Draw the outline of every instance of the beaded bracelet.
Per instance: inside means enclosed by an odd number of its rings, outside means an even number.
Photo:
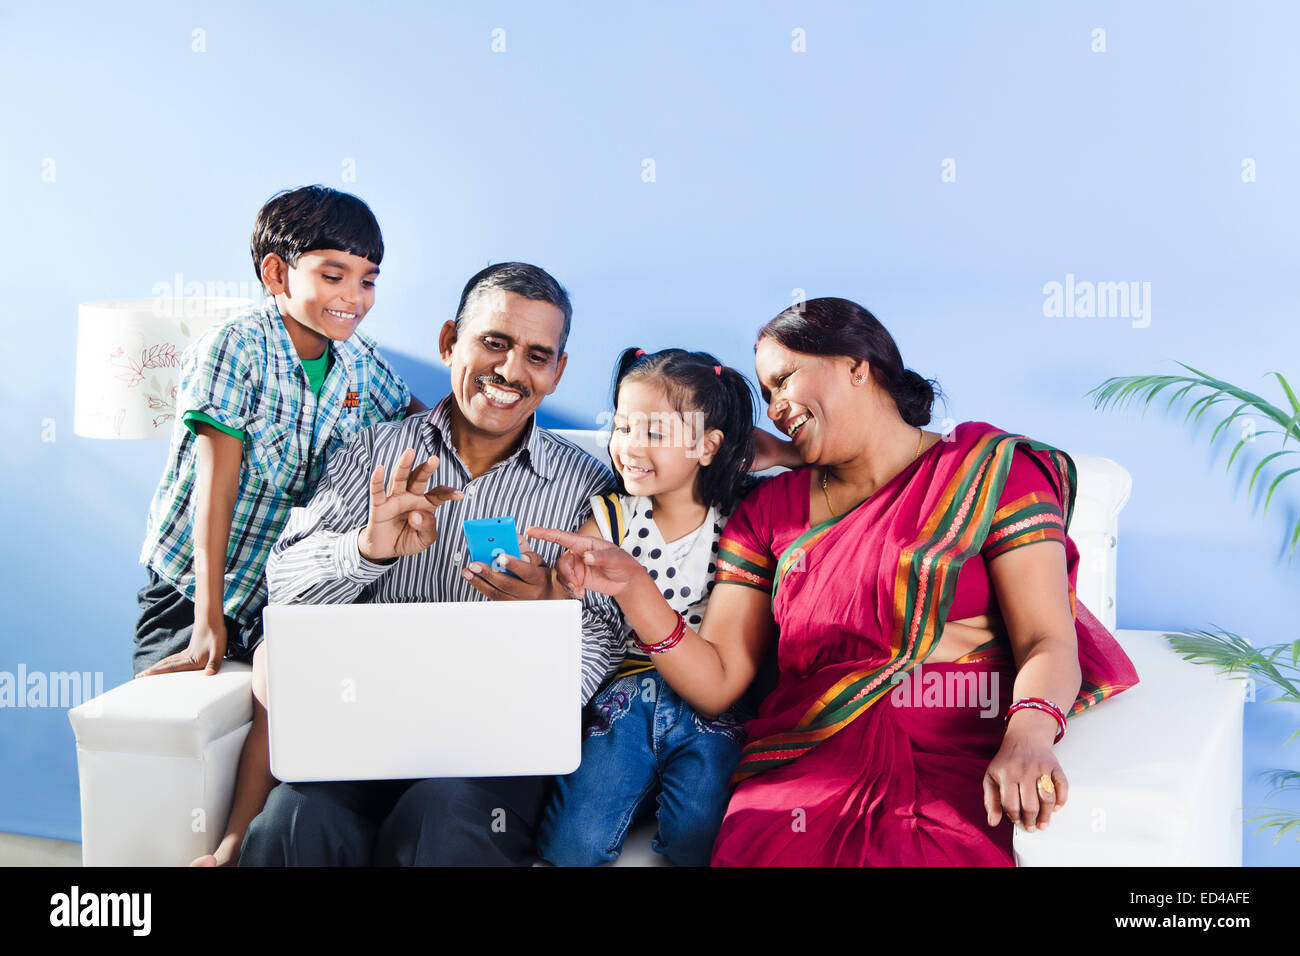
[[[1035,709],[1050,714],[1057,722],[1059,729],[1053,743],[1057,743],[1064,737],[1066,729],[1066,720],[1064,712],[1055,704],[1049,700],[1037,697],[1026,697],[1018,700],[1009,708],[1005,719],[1008,723],[1011,717],[1019,710],[1026,709]]]
[[[672,632],[668,637],[655,644],[644,644],[633,631],[633,639],[637,648],[646,654],[655,654],[662,653],[673,648],[683,639],[686,628],[686,621],[680,612],[675,612],[677,617],[677,623]]]

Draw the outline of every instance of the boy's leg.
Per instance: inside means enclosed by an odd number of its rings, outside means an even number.
[[[161,579],[152,568],[147,568],[148,582],[137,594],[137,602],[142,611],[136,629],[132,662],[133,674],[138,674],[164,658],[188,648],[194,625],[194,605],[170,583]]]
[[[730,798],[729,780],[741,753],[745,739],[743,718],[734,709],[712,720],[699,717],[683,700],[677,721],[669,736],[667,753],[662,770],[658,812],[658,830],[653,847],[679,866],[708,866],[713,846]],[[665,693],[674,693],[665,685]]]
[[[268,715],[266,705],[265,645],[259,642],[252,655],[253,672],[252,676],[253,720],[240,757],[234,799],[225,834],[214,853],[195,860],[192,865],[219,866],[236,864],[247,827],[263,808],[269,795],[279,782],[270,774],[269,759]]]
[[[147,568],[148,582],[137,594],[137,602],[141,609],[141,615],[137,623],[133,661],[133,673],[137,675],[164,658],[186,650],[193,634],[195,605],[170,583],[162,579],[152,568]],[[262,640],[261,609],[255,611],[249,624],[242,624],[228,616],[224,617],[227,639],[227,656],[235,660],[251,661],[253,652]]]
[[[581,766],[573,773],[556,779],[555,789],[544,811],[538,835],[538,853],[543,859],[558,866],[593,866],[616,859],[639,806],[644,802],[656,783],[656,768],[650,735],[655,703],[642,700],[640,680],[643,675],[633,675],[612,683],[591,702],[597,719],[583,742]]]

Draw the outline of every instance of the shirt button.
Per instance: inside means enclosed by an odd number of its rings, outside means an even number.
[[[453,555],[455,563],[460,563],[463,557],[463,553],[458,552]]]
[[[468,496],[473,496],[475,492],[476,488],[474,486],[470,486],[465,489],[465,494],[468,498]]]

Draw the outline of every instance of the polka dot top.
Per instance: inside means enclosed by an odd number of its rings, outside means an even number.
[[[665,542],[653,516],[653,502],[647,497],[618,495],[626,531],[622,545],[647,571],[672,609],[682,614],[688,626],[698,630],[704,616],[708,599],[712,591],[718,545],[724,522],[715,506],[710,508],[702,524],[693,531],[673,542]],[[623,621],[623,634],[626,657],[616,676],[622,676],[652,669],[650,658],[635,647],[630,627]],[[592,512],[602,535],[606,540],[615,541],[606,509],[600,496],[591,498]],[[650,641],[664,638],[667,634],[649,637]]]

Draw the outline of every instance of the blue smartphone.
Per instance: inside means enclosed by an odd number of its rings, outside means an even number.
[[[492,518],[467,520],[463,523],[465,536],[469,546],[471,559],[517,578],[514,574],[498,564],[498,559],[502,554],[521,559],[518,543],[518,535],[513,515]]]

